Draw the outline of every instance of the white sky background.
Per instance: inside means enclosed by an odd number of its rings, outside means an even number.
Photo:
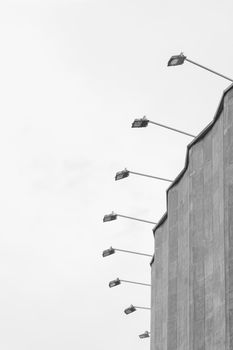
[[[230,83],[187,63],[179,67],[166,67],[170,55],[179,54],[182,50],[191,59],[233,77],[232,23],[233,1],[146,1],[130,0],[106,1],[70,1],[5,1],[0,2],[0,89],[1,97],[0,110],[1,120],[0,135],[1,161],[0,202],[1,208],[0,233],[0,327],[1,331],[0,346],[2,350],[49,350],[78,349],[113,350],[120,349],[149,349],[149,339],[140,340],[137,335],[150,329],[150,316],[148,311],[139,311],[126,317],[122,310],[131,304],[150,306],[149,288],[125,284],[112,289],[108,289],[108,282],[116,277],[150,283],[149,259],[120,253],[105,259],[101,256],[102,250],[111,246],[153,253],[152,225],[121,219],[111,223],[102,224],[103,215],[113,211],[153,221],[158,221],[165,211],[167,184],[133,175],[119,182],[114,181],[115,172],[125,168],[154,175],[175,178],[183,167],[187,145],[191,138],[164,130],[152,125],[145,129],[131,129],[132,119],[145,115],[150,119],[196,134],[200,132],[213,118],[223,91]]]

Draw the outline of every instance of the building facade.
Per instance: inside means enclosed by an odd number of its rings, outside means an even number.
[[[230,86],[224,93],[213,121],[188,145],[185,166],[183,170],[167,190],[167,212],[161,219],[154,229],[155,247],[155,254],[151,263],[152,273],[151,314],[151,350],[233,350],[233,86]]]

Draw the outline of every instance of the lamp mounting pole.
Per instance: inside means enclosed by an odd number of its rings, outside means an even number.
[[[129,173],[142,176],[155,179],[164,181],[169,182],[173,182],[173,180],[168,179],[155,176],[149,175],[142,173],[140,173],[129,170]]]
[[[138,282],[131,281],[125,280],[120,279],[121,282],[130,283],[140,285],[147,286],[151,287],[151,284],[149,284]]]
[[[154,124],[161,127],[172,130],[173,131],[189,136],[195,138],[195,135],[190,134],[186,132],[173,128],[159,123],[149,120],[148,121],[149,123]]]
[[[112,248],[116,251],[117,251],[129,253],[138,255],[152,257],[152,255],[138,252],[127,250],[115,248]]]
[[[141,219],[140,219],[133,217],[122,215],[117,213],[116,215],[120,217],[126,218],[138,221],[147,223],[156,225],[157,223]]]
[[[186,57],[185,60],[199,67],[204,69],[217,75],[229,81],[233,82],[233,80],[226,76],[213,70],[206,67],[198,63],[191,60]]]
[[[151,308],[147,307],[133,306],[137,309],[142,309],[147,310],[151,310]]]

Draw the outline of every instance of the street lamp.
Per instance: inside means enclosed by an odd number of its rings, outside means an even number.
[[[233,80],[232,79],[221,74],[200,64],[193,61],[189,59],[182,53],[180,55],[176,55],[171,57],[168,62],[168,66],[174,66],[181,65],[185,62],[183,61],[187,61],[195,65],[219,76],[229,81],[233,82]]]
[[[121,284],[121,282],[134,284],[139,285],[141,285],[151,287],[151,284],[144,283],[140,282],[131,281],[127,280],[123,280],[118,278],[109,282],[109,287],[111,288]]]
[[[120,171],[116,173],[115,178],[116,182],[118,180],[120,180],[129,176],[129,174],[133,174],[137,175],[151,178],[164,181],[169,182],[170,182],[171,184],[172,180],[164,178],[153,176],[145,174],[132,171],[130,171],[126,169],[122,170],[124,171]]]
[[[147,127],[149,122],[149,120],[145,117],[144,117],[140,119],[135,119],[132,124],[132,128],[138,128]]]
[[[108,214],[104,216],[103,221],[103,222],[107,222],[112,221],[117,219],[117,213],[116,215],[113,211],[111,214]]]
[[[157,225],[155,224],[157,223],[146,220],[133,217],[127,216],[120,214],[112,212],[111,214],[108,214],[104,216],[103,221],[103,222],[107,222],[112,221],[117,219],[117,217],[121,217],[134,220],[147,223]]]
[[[151,308],[138,306],[135,306],[131,304],[129,307],[124,310],[124,312],[126,315],[130,314],[134,312],[138,309],[149,310],[151,310]]]
[[[144,116],[143,118],[139,119],[135,119],[133,123],[132,124],[132,128],[140,128],[148,126],[148,122],[149,123],[165,128],[176,132],[179,133],[189,136],[194,138],[196,136],[189,133],[182,131],[178,129],[173,128],[160,123],[159,123],[149,120]]]
[[[152,257],[150,258],[154,257],[152,255],[139,252],[132,251],[128,250],[119,249],[111,247],[110,248],[103,251],[102,256],[104,257],[111,256],[109,255],[115,254],[116,251],[118,251],[126,253],[135,254],[145,256]]]
[[[124,311],[125,314],[127,315],[131,313],[136,311],[136,310],[135,306],[131,305],[129,306],[131,307],[126,308]]]
[[[110,248],[103,251],[102,256],[105,257],[109,256],[113,254],[115,254],[115,249],[111,247]]]
[[[142,339],[150,337],[150,332],[146,331],[144,333],[139,335],[139,338]]]
[[[130,172],[130,170],[129,172],[126,168],[122,171],[120,171],[116,173],[115,178],[116,182],[118,180],[120,180],[129,176]]]
[[[183,54],[182,52],[180,55],[176,55],[172,56],[168,62],[168,66],[173,66],[182,65],[184,62],[186,58]]]
[[[121,280],[118,278],[109,282],[109,287],[111,288],[116,286],[120,284],[121,284]]]

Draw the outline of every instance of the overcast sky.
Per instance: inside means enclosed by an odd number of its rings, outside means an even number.
[[[1,97],[0,110],[1,120],[0,135],[1,157],[0,205],[1,209],[0,232],[0,346],[2,350],[57,350],[92,349],[99,350],[136,349],[149,349],[149,339],[141,340],[137,336],[150,328],[150,311],[139,311],[127,316],[122,311],[132,303],[139,306],[150,306],[150,288],[125,284],[112,289],[108,289],[108,282],[116,277],[150,283],[150,259],[121,253],[102,259],[102,249],[113,247],[153,253],[152,225],[119,218],[114,222],[102,224],[102,217],[112,211],[157,222],[166,210],[166,183],[133,175],[119,182],[114,181],[115,172],[126,168],[135,171],[174,179],[183,168],[187,145],[192,139],[151,125],[144,129],[130,129],[133,119],[145,115],[150,119],[197,135],[213,118],[223,91],[230,83],[188,63],[178,67],[167,67],[167,62],[171,55],[183,52],[192,59],[233,78],[232,21],[233,1],[141,0],[48,0],[14,1],[0,0],[0,83]]]

